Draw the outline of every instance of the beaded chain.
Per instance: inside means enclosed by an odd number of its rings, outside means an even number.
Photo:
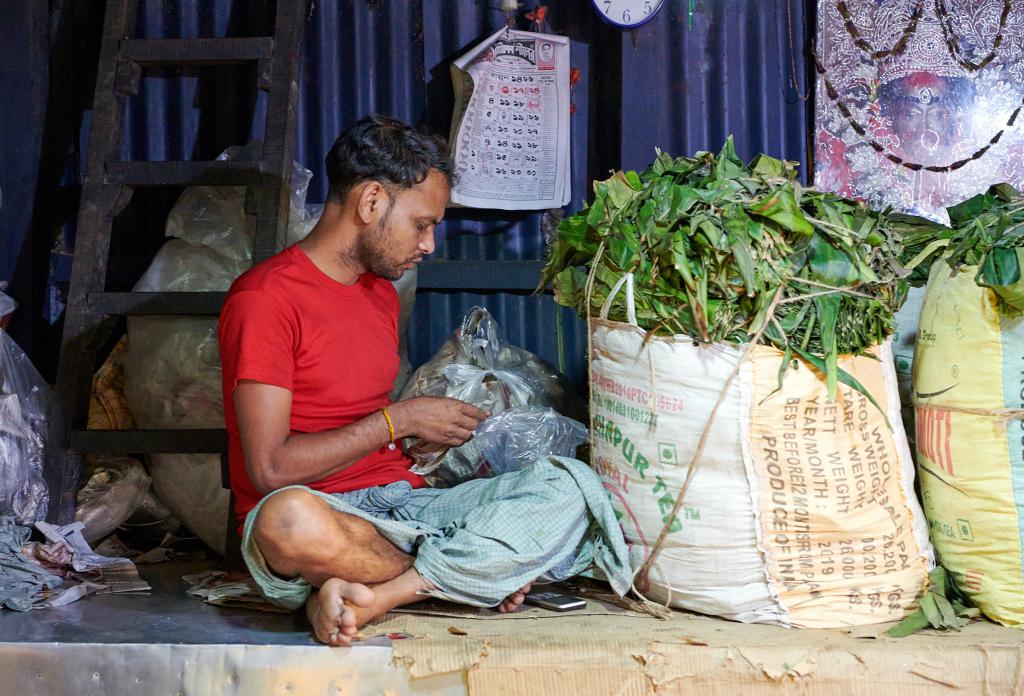
[[[904,51],[911,36],[915,33],[919,21],[923,15],[924,7],[924,0],[918,0],[911,15],[909,22],[892,48],[883,50],[875,50],[869,42],[862,36],[854,23],[852,14],[849,10],[845,0],[838,0],[836,8],[843,20],[846,29],[856,46],[867,53],[871,59],[876,60],[900,54]]]

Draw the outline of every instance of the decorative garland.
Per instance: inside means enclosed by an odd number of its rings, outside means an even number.
[[[1003,9],[1000,17],[998,30],[994,40],[992,49],[984,59],[976,63],[963,58],[958,40],[953,30],[952,19],[943,0],[935,0],[935,12],[941,26],[946,43],[951,55],[959,65],[972,72],[981,70],[994,60],[1001,45],[1008,16],[1012,8],[1012,0],[1003,0]],[[907,25],[892,48],[884,50],[875,50],[869,42],[864,38],[855,24],[845,0],[838,0],[836,8],[844,21],[844,25],[854,44],[875,60],[897,55],[904,51],[910,38],[916,31],[919,21],[923,15],[924,0],[917,0]]]
[[[963,67],[972,72],[980,70],[987,66],[996,56],[1003,39],[1003,34],[1009,14],[1012,8],[1011,0],[1004,0],[997,33],[994,39],[992,49],[984,59],[977,63],[961,58],[961,51],[958,40],[953,32],[952,19],[946,8],[944,0],[935,0],[935,10],[941,26],[946,43],[952,57]]]
[[[828,96],[835,105],[854,131],[863,138],[868,145],[894,163],[907,169],[914,171],[924,170],[932,172],[947,173],[961,168],[971,162],[984,156],[992,146],[999,142],[1006,129],[1013,126],[1024,105],[1024,99],[1012,113],[1005,126],[992,137],[986,145],[977,150],[970,156],[944,166],[932,165],[925,165],[918,163],[908,162],[896,155],[885,151],[885,147],[870,136],[864,126],[855,120],[852,113],[846,104],[840,100],[838,92],[826,76],[826,71],[816,53],[814,59],[816,70],[823,80]]]
[[[843,19],[846,29],[856,46],[867,53],[871,59],[875,60],[900,54],[904,51],[911,36],[915,33],[919,21],[923,15],[924,7],[924,0],[918,0],[911,15],[909,22],[892,48],[884,50],[875,50],[869,42],[862,36],[854,23],[852,14],[849,10],[845,0],[839,0],[836,5],[837,10]]]

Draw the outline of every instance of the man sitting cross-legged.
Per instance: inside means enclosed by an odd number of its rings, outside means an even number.
[[[340,136],[326,158],[330,194],[322,216],[307,238],[248,271],[230,289],[219,324],[226,424],[229,432],[231,476],[239,517],[244,519],[243,554],[264,595],[281,606],[297,608],[304,603],[318,639],[332,645],[348,644],[361,625],[393,608],[430,596],[507,611],[516,610],[533,581],[565,579],[595,566],[621,595],[630,585],[626,546],[599,478],[581,461],[551,457],[519,472],[435,490],[410,471],[411,460],[395,443],[409,436],[450,447],[464,444],[487,413],[455,399],[422,397],[392,404],[388,397],[398,370],[398,297],[391,283],[434,250],[434,231],[444,215],[452,181],[445,141],[376,115],[358,123]]]

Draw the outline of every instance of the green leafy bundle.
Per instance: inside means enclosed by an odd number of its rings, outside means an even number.
[[[929,574],[929,586],[921,600],[920,607],[886,632],[890,637],[903,637],[927,628],[946,630],[958,630],[980,615],[980,610],[972,606],[970,602],[957,588],[946,570],[941,566],[936,566]]]
[[[948,210],[952,227],[946,228],[923,219],[906,216],[894,216],[895,225],[903,240],[904,248],[903,262],[911,274],[909,281],[916,286],[925,285],[933,262],[944,259],[952,269],[957,270],[964,266],[977,266],[976,283],[995,292],[1008,312],[1017,313],[1024,311],[1024,280],[1021,275],[1024,264],[1024,197],[1008,184],[1000,184]]]
[[[826,375],[830,394],[834,399],[837,380],[863,392],[858,382],[837,367],[840,354],[859,354],[888,337],[894,329],[894,314],[906,297],[905,273],[897,262],[901,247],[887,216],[832,194],[804,188],[795,180],[795,164],[760,155],[747,166],[736,157],[731,137],[717,156],[706,152],[678,159],[660,152],[651,166],[641,174],[626,170],[594,184],[595,198],[589,208],[562,221],[545,268],[542,285],[553,281],[557,302],[596,316],[621,275],[632,271],[636,282],[636,312],[639,325],[653,334],[684,334],[698,341],[747,343],[763,328],[761,341],[785,352],[780,379],[795,355],[805,359]],[[625,321],[625,301],[621,294],[612,301],[610,318]],[[586,306],[587,284],[592,272],[591,307]],[[774,312],[768,311],[780,292]]]

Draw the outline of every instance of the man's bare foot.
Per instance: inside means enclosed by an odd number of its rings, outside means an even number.
[[[523,603],[525,599],[525,595],[531,590],[532,584],[527,584],[518,591],[512,594],[499,604],[497,611],[504,613],[509,613],[517,611]]]
[[[310,618],[317,639],[329,646],[347,646],[362,626],[375,617],[373,612],[377,598],[373,590],[359,583],[350,583],[338,578],[332,578],[323,583],[318,594],[318,606],[315,614]]]

